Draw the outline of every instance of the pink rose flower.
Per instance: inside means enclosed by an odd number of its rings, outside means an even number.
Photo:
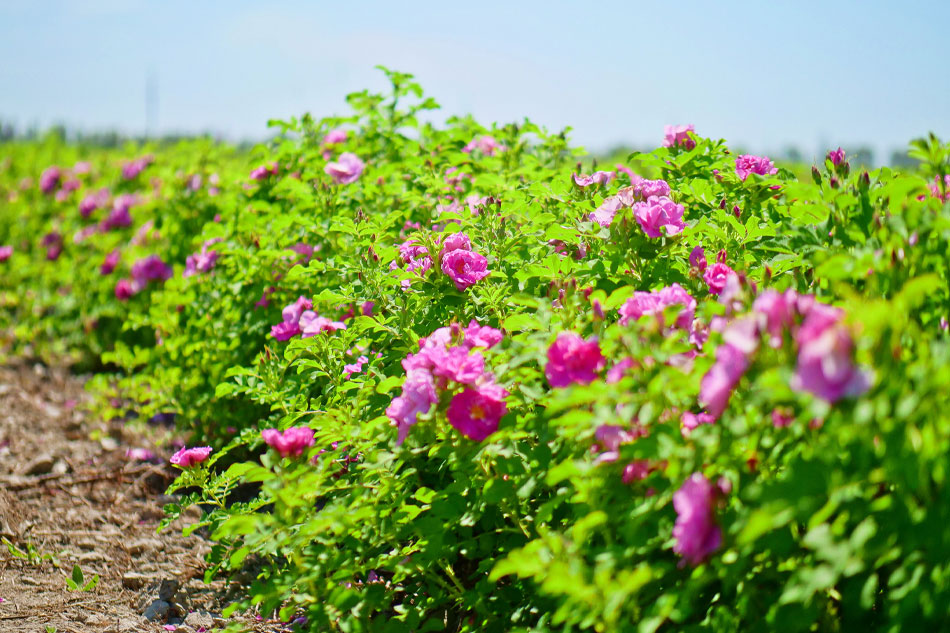
[[[54,192],[60,181],[62,175],[60,169],[56,166],[50,166],[42,172],[39,181],[39,187],[42,192],[43,193],[48,195]]]
[[[367,364],[368,359],[365,355],[361,355],[355,363],[347,364],[343,366],[343,378],[349,379],[352,375],[361,373],[363,365]]]
[[[332,332],[347,329],[345,323],[338,321],[332,321],[325,317],[319,316],[311,310],[306,310],[301,315],[298,322],[302,338],[308,338],[316,335],[322,332]]]
[[[470,353],[466,347],[455,347],[448,349],[441,347],[441,353],[434,355],[430,354],[429,358],[432,366],[432,375],[451,380],[461,384],[474,385],[482,379],[484,374],[484,356],[479,352]]]
[[[338,128],[330,131],[325,135],[322,141],[323,145],[332,145],[342,143],[347,140],[347,132],[343,129]]]
[[[740,155],[735,160],[735,167],[738,177],[743,181],[752,173],[760,175],[773,175],[777,173],[778,169],[774,167],[772,161],[766,157],[750,155]]]
[[[447,411],[448,420],[451,425],[465,436],[476,441],[483,441],[497,430],[500,420],[507,412],[507,407],[504,399],[508,394],[503,388],[491,383],[487,383],[474,388],[468,387],[453,397]]]
[[[301,333],[301,330],[299,324],[295,322],[282,322],[271,327],[271,334],[277,341],[286,341]]]
[[[696,305],[696,301],[679,284],[675,283],[658,291],[648,292],[638,291],[619,308],[620,325],[626,325],[632,321],[638,320],[645,315],[650,315],[661,319],[666,308],[675,304],[680,305],[684,308],[678,315],[675,323],[676,327],[687,329],[691,328]]]
[[[581,384],[589,384],[597,378],[597,373],[605,366],[605,360],[596,339],[586,341],[578,335],[572,332],[561,332],[549,348],[547,352],[548,361],[544,371],[550,385],[555,388],[564,387],[574,383]]]
[[[722,538],[721,528],[715,522],[714,504],[716,499],[717,488],[706,477],[699,473],[693,473],[673,495],[673,503],[677,516],[673,530],[674,543],[673,551],[683,557],[683,562],[695,566],[700,564],[721,546]]]
[[[633,206],[634,216],[647,236],[654,239],[662,236],[661,228],[665,228],[668,236],[676,235],[683,231],[686,227],[682,220],[684,210],[683,206],[676,203],[663,195],[662,197],[652,197],[643,202],[638,202]]]
[[[503,334],[500,330],[487,326],[481,326],[475,320],[471,320],[468,326],[464,331],[464,345],[469,348],[479,347],[488,349],[499,343],[503,339]]]
[[[718,262],[706,269],[703,279],[707,283],[710,293],[714,295],[719,295],[726,287],[730,277],[736,277],[736,272],[724,263]]]
[[[277,176],[279,169],[279,164],[276,162],[272,162],[270,166],[264,165],[258,166],[251,171],[249,175],[250,179],[258,181],[263,180],[271,176]]]
[[[663,147],[670,147],[681,146],[688,150],[695,148],[696,144],[695,140],[690,137],[690,133],[695,133],[694,125],[689,124],[687,125],[679,125],[675,126],[667,125],[664,128],[664,138]]]
[[[443,272],[451,278],[459,291],[463,291],[489,275],[487,268],[487,259],[483,256],[472,251],[462,250],[453,250],[443,255],[441,265]]]
[[[471,251],[471,245],[470,240],[466,234],[461,232],[457,232],[446,236],[443,242],[442,254],[457,250],[462,250]]]
[[[572,174],[573,181],[578,187],[585,188],[594,184],[601,185],[606,185],[610,183],[612,179],[616,177],[616,173],[612,171],[608,172],[602,171],[597,171],[590,175],[578,174]]]
[[[733,390],[748,367],[748,360],[740,350],[729,344],[723,344],[717,350],[715,363],[702,378],[701,382],[699,400],[711,415],[718,418],[726,408],[729,399]]]
[[[112,273],[120,261],[121,252],[117,249],[109,253],[105,258],[100,268],[100,275],[108,275]]]
[[[87,194],[79,204],[79,210],[82,217],[87,218],[96,210],[107,206],[110,194],[108,189],[103,188],[95,192]]]
[[[403,384],[401,395],[393,399],[390,405],[386,410],[386,415],[397,424],[398,430],[397,446],[403,443],[410,427],[417,422],[417,416],[428,412],[432,405],[438,401],[432,374],[424,369],[415,369],[407,372],[406,378]]]
[[[207,460],[212,450],[210,446],[200,447],[191,448],[183,447],[170,458],[170,463],[178,466],[184,469],[189,468]]]
[[[14,250],[12,246],[7,245],[5,246],[0,246],[0,262],[4,262],[8,260],[12,255]]]
[[[165,281],[172,277],[173,271],[171,267],[164,263],[158,255],[153,254],[139,260],[134,263],[131,270],[134,285],[139,289],[144,288],[149,281]]]
[[[701,424],[714,424],[716,418],[711,414],[704,412],[696,414],[689,412],[684,412],[681,417],[681,433],[684,438],[688,437],[691,432]]]
[[[841,321],[842,314],[840,310],[821,304],[815,304],[808,313],[796,337],[799,348],[796,372],[792,385],[796,389],[808,391],[832,404],[845,396],[855,396],[864,393],[870,386],[869,377],[853,365],[853,343],[847,330]]]
[[[601,204],[590,216],[591,221],[605,228],[610,226],[616,214],[623,206],[619,196],[615,195],[607,198]]]
[[[834,166],[840,165],[843,161],[845,157],[845,152],[840,146],[835,150],[829,151],[827,155],[827,159],[831,161]]]
[[[697,245],[691,252],[689,258],[690,266],[697,269],[701,272],[705,271],[707,264],[707,260],[704,249],[701,245]]]
[[[123,278],[116,283],[114,293],[117,299],[121,301],[125,301],[135,294],[135,292],[131,280]]]
[[[497,151],[503,151],[505,148],[493,137],[489,135],[482,135],[471,140],[461,151],[465,153],[470,153],[475,149],[486,155],[491,156]]]
[[[756,298],[753,307],[754,312],[764,321],[764,331],[768,333],[770,346],[777,349],[782,345],[784,331],[792,326],[797,295],[794,291],[790,290],[783,294],[773,290],[766,290]]]
[[[348,152],[344,152],[338,157],[337,161],[328,163],[325,167],[325,172],[330,175],[335,184],[350,184],[356,181],[365,169],[365,164],[359,157],[352,153]]]
[[[126,180],[130,180],[135,178],[148,166],[152,163],[154,159],[152,156],[148,155],[125,163],[122,168],[122,177]]]
[[[314,445],[314,431],[308,427],[290,427],[282,432],[273,428],[262,430],[261,435],[265,443],[276,450],[283,457],[300,457],[306,449]]]

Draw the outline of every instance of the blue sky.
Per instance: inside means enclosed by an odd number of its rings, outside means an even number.
[[[881,157],[929,130],[950,139],[950,3],[945,0],[837,2],[776,1],[762,2],[549,2],[483,0],[473,3],[356,0],[347,2],[246,2],[235,0],[0,0],[0,118],[20,126],[62,123],[92,131],[113,128],[140,134],[145,128],[145,76],[152,71],[158,87],[157,127],[161,131],[209,131],[232,138],[261,138],[267,134],[266,121],[309,111],[317,115],[344,111],[344,94],[357,89],[383,87],[376,63],[414,74],[447,115],[470,112],[484,122],[532,119],[553,129],[571,125],[575,141],[595,151],[618,143],[652,146],[661,142],[664,123],[695,123],[697,131],[765,154],[795,144],[810,158],[828,146],[870,144]]]

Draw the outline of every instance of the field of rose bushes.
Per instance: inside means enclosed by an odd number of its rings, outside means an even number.
[[[273,122],[280,135],[246,155],[207,140],[114,152],[49,142],[0,145],[0,317],[5,351],[91,371],[99,416],[173,420],[186,445],[171,460],[181,469],[168,519],[199,503],[204,517],[193,527],[215,541],[209,574],[250,576],[245,603],[311,631],[660,631],[945,630],[950,619],[950,147],[932,136],[911,143],[917,171],[851,170],[846,152],[833,148],[805,182],[761,156],[740,154],[689,125],[657,130],[657,148],[615,165],[593,165],[564,133],[551,133],[529,122],[483,127],[468,117],[427,124],[436,105],[408,75],[388,71],[392,92],[350,94],[348,116]]]

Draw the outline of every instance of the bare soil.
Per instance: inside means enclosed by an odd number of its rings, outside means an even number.
[[[156,534],[164,503],[163,492],[177,473],[167,462],[168,450],[154,446],[161,433],[149,428],[91,420],[81,412],[85,397],[82,379],[41,366],[19,365],[0,368],[0,633],[65,632],[202,632],[232,624],[249,631],[284,631],[285,626],[247,614],[226,622],[218,614],[237,597],[238,587],[219,581],[206,585],[202,580],[209,543],[196,535],[181,537],[182,527],[199,519],[197,513],[182,517],[169,528]],[[69,591],[66,584],[75,564],[80,566],[86,583],[98,574],[99,582],[91,591]],[[129,448],[149,449],[157,455],[156,464],[131,458],[126,453]]]

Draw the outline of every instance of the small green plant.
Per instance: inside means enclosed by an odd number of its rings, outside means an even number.
[[[54,554],[48,553],[43,554],[38,551],[31,541],[26,544],[26,550],[21,549],[8,539],[4,537],[0,540],[6,547],[11,556],[26,560],[32,565],[36,566],[40,565],[45,561],[50,561],[54,568],[59,568],[59,560]]]
[[[66,578],[67,589],[70,591],[79,591],[88,592],[94,590],[100,580],[98,574],[94,574],[92,578],[87,582],[79,565],[75,564],[72,570],[71,577]]]

